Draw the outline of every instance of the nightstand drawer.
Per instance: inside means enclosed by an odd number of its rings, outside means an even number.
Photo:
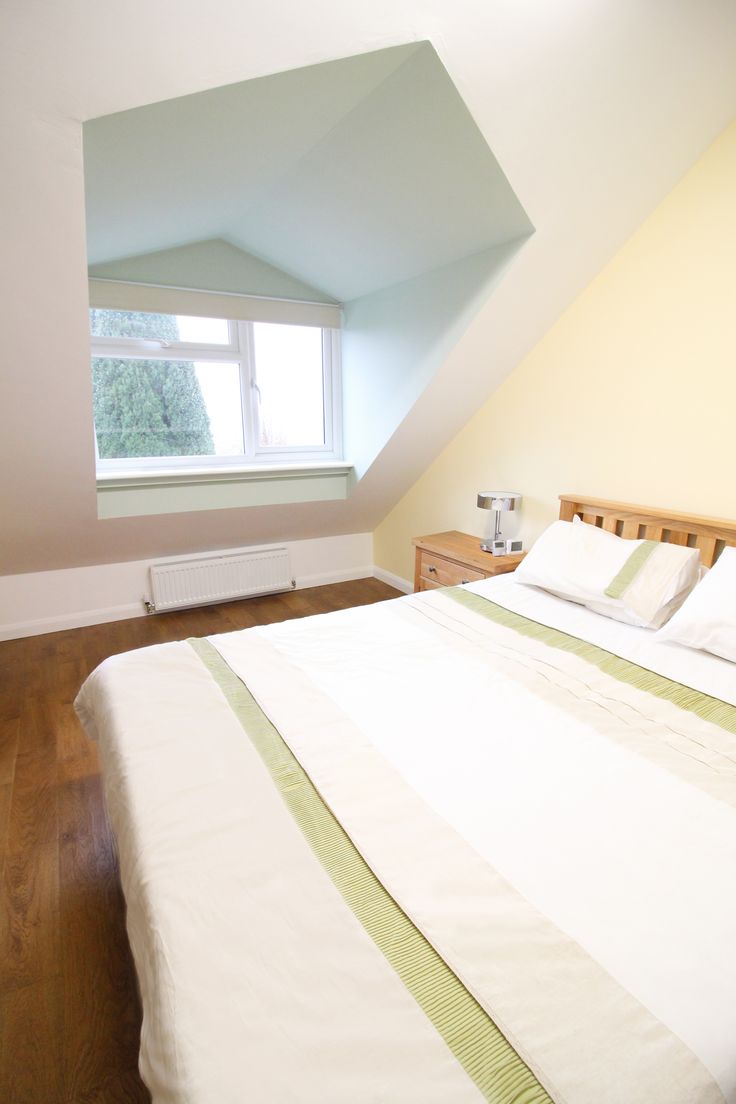
[[[441,556],[422,550],[420,557],[419,575],[421,579],[430,584],[442,586],[451,586],[466,582],[481,580],[485,577],[484,573],[447,559]]]
[[[415,566],[414,591],[433,589],[438,586],[452,586],[467,582],[473,582],[496,575],[514,571],[524,556],[524,552],[499,556],[494,556],[481,550],[479,538],[453,530],[432,535],[413,538],[412,542],[415,548]]]
[[[421,592],[440,588],[441,584],[430,580],[424,577],[420,577],[418,586],[415,590]]]

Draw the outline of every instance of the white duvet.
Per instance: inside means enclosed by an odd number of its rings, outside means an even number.
[[[227,663],[241,676],[386,887],[488,1011],[558,1103],[706,1104],[736,1097],[736,736],[667,702],[606,676],[589,663],[497,625],[437,591],[374,606],[211,638]],[[79,713],[101,738],[109,805],[119,844],[131,939],[144,997],[143,1073],[157,1101],[472,1101],[482,1097],[347,908],[301,836],[221,693],[188,644],[132,652],[102,664],[80,693]],[[653,643],[652,633],[610,621],[502,577],[468,589],[736,705],[733,664],[676,646]]]

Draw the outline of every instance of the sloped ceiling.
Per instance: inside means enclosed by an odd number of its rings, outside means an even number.
[[[95,0],[38,0],[0,5],[0,113],[5,159],[0,181],[0,209],[8,216],[3,234],[3,323],[0,334],[0,574],[106,562],[274,540],[371,530],[736,114],[736,7],[731,0],[637,0],[480,2],[468,0],[282,0],[278,5],[228,0],[122,0],[113,7]],[[417,40],[429,39],[536,228],[347,502],[102,521],[97,518],[87,313],[88,304],[81,121]],[[180,225],[165,243],[127,239],[112,246],[117,257],[219,236],[220,229],[191,231]],[[181,185],[171,172],[162,183],[170,199]],[[152,135],[149,157],[157,159],[161,135]],[[335,122],[344,116],[342,103],[333,105]]]
[[[259,296],[336,303],[337,301],[319,289],[290,275],[245,251],[221,239],[213,239],[90,266],[88,274],[92,277]]]
[[[149,253],[217,236],[342,302],[361,297],[529,233],[532,226],[432,46],[427,42],[384,50],[249,81],[93,120],[84,125],[88,257],[98,274],[100,264],[136,253]]]

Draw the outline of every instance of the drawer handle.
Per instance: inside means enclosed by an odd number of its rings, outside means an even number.
[[[436,566],[432,565],[428,565],[428,572],[431,573],[436,574],[437,570]]]
[[[461,579],[461,585],[463,585],[467,584],[471,582],[471,580],[467,579]]]

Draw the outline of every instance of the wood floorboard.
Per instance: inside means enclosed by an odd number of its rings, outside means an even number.
[[[10,852],[5,859],[2,885],[0,889],[0,994],[55,976],[59,968],[58,894],[58,846],[55,842],[35,847],[29,851]]]
[[[132,969],[124,925],[124,909],[114,848],[105,809],[100,775],[67,782],[60,789],[60,843],[59,854],[62,999],[64,1047],[64,1084],[69,1100],[81,1100],[92,1096],[114,1076],[119,1078],[136,1067],[139,1035],[139,1009],[135,989],[130,984]]]
[[[56,722],[58,707],[54,704],[55,694],[54,687],[36,688],[22,705],[20,718],[17,749],[16,774],[18,761],[23,757],[54,763],[56,759]],[[53,663],[51,658],[47,663]]]
[[[148,1104],[151,1099],[137,1071],[141,1016],[134,970],[125,931],[125,912],[114,844],[106,814],[96,745],[87,739],[73,712],[73,700],[84,678],[107,657],[136,647],[222,632],[394,598],[398,593],[376,579],[358,581],[100,625],[0,643],[0,1102],[12,1104]]]
[[[64,1042],[61,1026],[60,1003],[61,979],[56,975],[0,995],[0,1023],[3,1027],[0,1042],[0,1100],[13,1104],[65,1104],[62,1054]]]
[[[18,744],[20,729],[20,715],[0,719],[0,784],[13,783],[15,764],[18,752]]]
[[[0,786],[0,876],[2,875],[5,857],[7,853],[8,833],[10,807],[12,796],[12,782],[6,782]]]
[[[48,754],[38,755],[25,751],[17,756],[9,815],[7,850],[9,854],[28,853],[39,845],[55,843],[58,834],[57,811],[57,780],[58,772],[57,761]]]

